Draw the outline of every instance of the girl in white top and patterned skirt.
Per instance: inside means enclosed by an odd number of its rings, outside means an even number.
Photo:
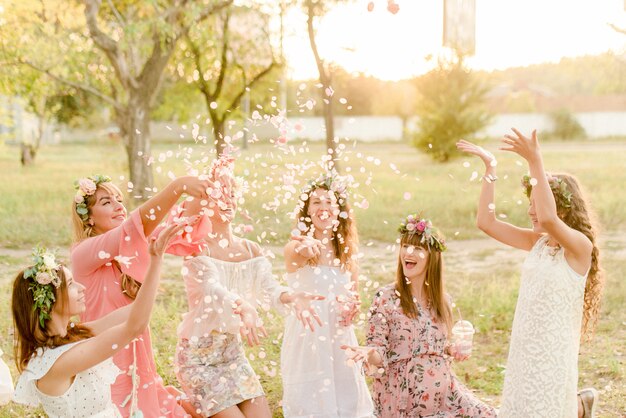
[[[271,415],[264,393],[257,376],[245,356],[242,339],[251,346],[260,344],[260,338],[267,335],[258,316],[257,307],[262,306],[286,310],[292,306],[299,318],[307,311],[305,324],[317,316],[309,302],[320,297],[302,292],[292,292],[289,288],[279,285],[273,276],[270,261],[262,254],[258,245],[233,234],[231,225],[241,196],[233,174],[234,163],[232,158],[224,156],[214,162],[210,176],[217,188],[213,193],[214,202],[190,201],[181,211],[181,216],[187,211],[195,214],[201,209],[197,206],[207,203],[200,226],[173,244],[174,250],[178,255],[192,255],[185,262],[182,270],[188,302],[188,311],[179,327],[175,366],[176,375],[198,416],[263,418]]]
[[[523,178],[523,185],[530,202],[528,214],[532,222],[532,229],[519,228],[499,220],[495,217],[494,192],[496,162],[493,154],[464,140],[456,144],[460,150],[479,156],[486,166],[479,203],[477,221],[479,228],[492,237],[506,244],[529,252],[522,268],[520,288],[513,324],[509,354],[506,368],[501,410],[498,416],[506,418],[523,417],[570,418],[579,416],[590,417],[597,403],[597,393],[593,390],[583,390],[577,400],[578,358],[581,335],[592,332],[596,322],[603,283],[599,265],[599,252],[587,205],[576,179],[568,174],[548,174],[545,171],[535,130],[530,138],[513,129],[514,135],[505,135],[502,150],[514,152],[528,162],[530,175]]]
[[[84,287],[74,280],[70,271],[56,261],[54,255],[38,248],[33,253],[34,265],[20,272],[14,281],[12,297],[12,311],[15,325],[16,357],[17,368],[21,373],[16,385],[14,401],[36,407],[41,405],[50,418],[68,418],[91,417],[105,418],[121,416],[111,399],[110,385],[116,380],[119,370],[110,358],[144,331],[148,325],[158,286],[162,254],[168,242],[185,224],[169,226],[149,247],[150,267],[134,302],[90,323],[74,323],[69,319],[85,311]]]
[[[302,330],[294,317],[286,319],[281,355],[281,369],[283,381],[283,411],[286,418],[302,417],[329,418],[361,418],[373,416],[373,404],[364,378],[357,367],[347,365],[347,356],[340,346],[358,344],[351,321],[359,311],[357,253],[358,238],[352,212],[348,203],[348,178],[339,176],[333,171],[311,182],[303,192],[297,214],[298,228],[302,233],[286,245],[284,251],[288,285],[295,290],[325,295],[325,300],[314,302],[323,325],[314,333],[310,330]]]

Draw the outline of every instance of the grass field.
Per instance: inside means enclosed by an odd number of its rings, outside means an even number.
[[[473,171],[482,172],[477,160],[461,159],[442,165],[432,163],[426,156],[403,144],[362,144],[351,150],[343,169],[350,167],[361,184],[358,191],[369,200],[369,209],[356,209],[363,254],[362,270],[367,279],[362,282],[363,314],[357,328],[361,338],[367,307],[376,288],[392,280],[396,257],[394,244],[396,223],[408,212],[423,209],[450,239],[450,250],[446,255],[446,275],[449,290],[464,317],[478,326],[474,355],[468,362],[454,366],[458,376],[488,402],[498,406],[519,280],[519,268],[525,254],[499,245],[481,235],[474,226],[475,207],[479,189],[478,181],[469,181]],[[11,280],[18,269],[27,265],[29,247],[38,242],[60,247],[66,255],[69,242],[69,208],[73,193],[72,183],[75,178],[93,173],[107,173],[116,178],[125,172],[125,156],[120,147],[112,144],[50,146],[43,148],[34,167],[20,168],[16,149],[0,145],[0,295],[0,335],[0,347],[5,352],[4,359],[12,368],[9,298]],[[551,143],[544,146],[546,166],[553,171],[567,171],[576,174],[585,186],[602,226],[601,247],[607,280],[601,319],[594,340],[581,348],[579,378],[581,387],[593,386],[601,391],[600,417],[623,417],[626,410],[626,390],[624,383],[624,361],[626,334],[626,313],[623,308],[626,292],[623,278],[626,274],[626,212],[623,208],[624,194],[621,189],[626,182],[623,160],[626,143]],[[245,204],[254,221],[255,230],[249,238],[257,240],[277,254],[273,264],[278,277],[284,272],[279,247],[287,238],[292,225],[287,213],[293,209],[294,201],[284,196],[280,181],[288,163],[301,162],[305,157],[316,160],[322,155],[321,145],[296,145],[293,155],[285,154],[268,145],[255,145],[240,156],[237,171],[256,181]],[[176,328],[186,304],[179,270],[181,261],[167,256],[161,291],[152,322],[157,363],[166,382],[175,383],[172,366]],[[280,335],[282,331],[282,319],[274,314],[267,322],[270,334],[263,347],[249,350],[253,365],[261,377],[276,417],[280,417],[281,386],[279,368]],[[519,177],[527,171],[512,155],[499,155],[498,211],[516,223],[526,225],[526,202],[519,186]],[[157,183],[163,185],[170,170],[179,175],[184,173],[184,161],[173,157],[154,165],[162,168]],[[40,412],[12,405],[0,408],[0,417],[37,416]],[[171,149],[176,153],[177,145],[158,144],[154,152],[155,158]],[[258,354],[261,348],[267,355],[262,360]],[[365,184],[371,171],[371,184]]]

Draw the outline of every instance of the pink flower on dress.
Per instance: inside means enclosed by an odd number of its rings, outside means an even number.
[[[97,188],[96,183],[92,180],[88,178],[83,178],[78,180],[78,184],[79,188],[83,193],[85,195],[89,196],[94,194]],[[79,203],[81,202],[76,202]]]

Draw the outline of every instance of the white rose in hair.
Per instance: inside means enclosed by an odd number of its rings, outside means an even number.
[[[74,202],[78,204],[83,202],[84,198],[84,194],[83,194],[82,190],[78,190],[76,194],[75,193]]]
[[[54,255],[50,254],[44,254],[43,257],[43,262],[47,269],[51,270],[55,270],[58,266],[55,260],[55,259]]]
[[[94,181],[88,178],[83,178],[78,181],[79,189],[86,195],[91,195],[95,193],[97,187]]]
[[[39,284],[44,285],[46,285],[52,282],[52,276],[49,274],[45,272],[38,272],[36,276],[36,280]]]

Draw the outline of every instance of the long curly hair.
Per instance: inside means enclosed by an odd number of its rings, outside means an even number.
[[[333,244],[334,252],[335,257],[339,260],[340,266],[344,271],[352,271],[356,264],[356,259],[358,252],[358,236],[353,212],[346,197],[332,191],[326,185],[319,185],[312,188],[302,195],[305,199],[301,198],[296,218],[296,222],[303,222],[306,226],[306,231],[312,231],[313,224],[308,212],[311,196],[315,190],[322,189],[335,194],[340,213],[345,213],[349,216],[344,217],[338,216],[338,226],[333,229],[333,236],[331,240]],[[319,257],[315,257],[307,262],[311,265],[317,265],[319,262]]]
[[[12,295],[12,312],[15,331],[14,356],[17,369],[20,373],[25,369],[29,361],[39,348],[53,348],[94,336],[92,332],[87,326],[79,324],[69,325],[65,336],[51,335],[47,327],[41,327],[39,319],[39,309],[32,309],[35,304],[32,291],[29,289],[30,279],[24,279],[24,269],[17,274],[14,281]],[[69,303],[67,281],[63,266],[59,266],[55,271],[61,280],[61,285],[57,288],[53,287],[55,301],[52,306],[51,311],[58,303],[67,308]]]
[[[565,207],[562,205],[557,204],[557,214],[562,221],[571,228],[581,232],[590,240],[593,246],[591,257],[591,264],[586,283],[584,297],[584,306],[582,326],[582,334],[585,340],[591,340],[598,320],[601,300],[604,283],[604,276],[600,264],[600,256],[597,244],[597,229],[593,214],[589,208],[581,187],[578,181],[573,175],[565,173],[551,173],[551,176],[561,179],[567,186],[569,192],[571,192],[570,207]]]

